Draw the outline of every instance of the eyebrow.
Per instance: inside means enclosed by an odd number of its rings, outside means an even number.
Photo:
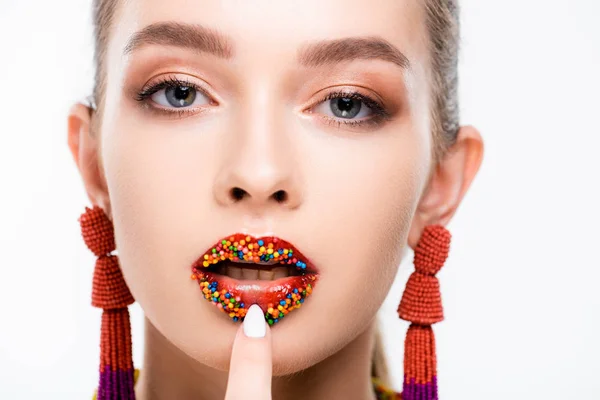
[[[308,44],[301,48],[298,53],[298,61],[303,65],[310,67],[315,67],[360,59],[378,59],[396,64],[404,69],[410,69],[410,63],[407,57],[397,48],[387,41],[381,38],[373,36],[367,37],[353,37],[331,40],[326,40]]]
[[[216,30],[208,28],[198,24],[189,24],[174,22],[162,22],[149,25],[133,34],[128,41],[123,51],[125,56],[146,45],[164,45],[184,48],[211,54],[223,59],[231,59],[234,55],[234,45],[232,39]],[[368,36],[366,37],[353,37],[313,42],[305,44],[298,50],[297,61],[302,65],[308,67],[316,67],[360,59],[377,59],[393,63],[404,69],[410,69],[410,63],[407,57],[396,47],[384,39],[376,36]]]
[[[215,30],[196,24],[187,24],[175,22],[163,22],[149,25],[134,33],[130,38],[123,51],[125,56],[146,45],[162,45],[179,47],[208,53],[224,59],[230,59],[233,55],[233,42],[230,38]]]

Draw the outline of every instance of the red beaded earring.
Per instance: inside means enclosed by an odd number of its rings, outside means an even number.
[[[92,306],[103,309],[101,328],[100,359],[100,373],[97,400],[135,400],[134,383],[134,370],[132,358],[132,345],[129,314],[127,307],[135,301],[126,284],[119,266],[118,256],[109,254],[116,249],[112,223],[100,207],[95,206],[91,209],[87,207],[79,219],[83,238],[88,248],[98,257],[95,265],[92,294]]]
[[[411,322],[405,338],[404,369],[402,400],[438,400],[437,373],[437,365],[434,334],[431,325],[443,320],[443,312],[439,282],[435,274],[441,269],[448,256],[451,238],[450,232],[441,225],[430,225],[425,228],[414,251],[414,260],[415,270],[410,276],[398,308],[399,318]]]

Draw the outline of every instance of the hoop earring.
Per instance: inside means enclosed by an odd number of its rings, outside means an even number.
[[[439,282],[435,275],[444,264],[448,256],[451,238],[450,232],[441,225],[429,225],[424,230],[414,251],[414,260],[415,270],[409,278],[397,311],[401,319],[411,322],[405,338],[404,363],[404,374],[402,400],[438,400],[437,373],[437,363],[434,334],[431,325],[444,319]]]
[[[134,370],[132,358],[132,346],[129,311],[127,307],[135,301],[128,288],[119,266],[118,256],[109,254],[116,249],[113,224],[100,207],[95,206],[91,209],[87,207],[79,219],[82,236],[87,246],[97,257],[94,270],[92,296],[92,306],[103,309],[101,328],[99,383],[97,393],[97,400],[135,400],[134,383]]]

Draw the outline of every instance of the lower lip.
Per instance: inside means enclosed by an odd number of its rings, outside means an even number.
[[[253,304],[258,304],[265,314],[266,321],[271,325],[280,321],[291,312],[301,307],[305,300],[311,294],[317,279],[317,273],[309,273],[299,276],[292,276],[271,281],[257,280],[249,280],[245,281],[214,273],[194,268],[192,278],[197,280],[205,298],[230,317],[234,322],[243,321],[249,307]]]

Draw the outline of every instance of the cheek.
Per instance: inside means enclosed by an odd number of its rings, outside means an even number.
[[[173,132],[121,116],[112,127],[105,125],[102,150],[115,228],[115,236],[123,274],[134,297],[158,331],[186,353],[214,367],[224,369],[227,364],[229,351],[237,326],[211,307],[205,307],[196,282],[190,279],[192,262],[214,241],[218,231],[209,216],[214,215],[212,207],[213,192],[209,190],[214,172],[210,157],[204,157],[200,150],[209,147],[206,143],[193,143],[199,138],[197,132]],[[212,325],[220,334],[213,333]]]
[[[327,245],[311,247],[310,252],[324,267],[318,289],[314,292],[311,306],[320,302],[325,309],[322,325],[347,331],[348,340],[356,335],[358,330],[364,329],[367,321],[374,316],[385,298],[393,281],[403,254],[410,225],[426,175],[428,158],[427,142],[415,129],[395,127],[395,132],[383,132],[370,135],[362,140],[331,142],[331,148],[321,145],[318,152],[310,151],[307,162],[308,174],[306,210],[310,210],[302,219],[305,223],[304,229],[310,232],[314,243]]]

